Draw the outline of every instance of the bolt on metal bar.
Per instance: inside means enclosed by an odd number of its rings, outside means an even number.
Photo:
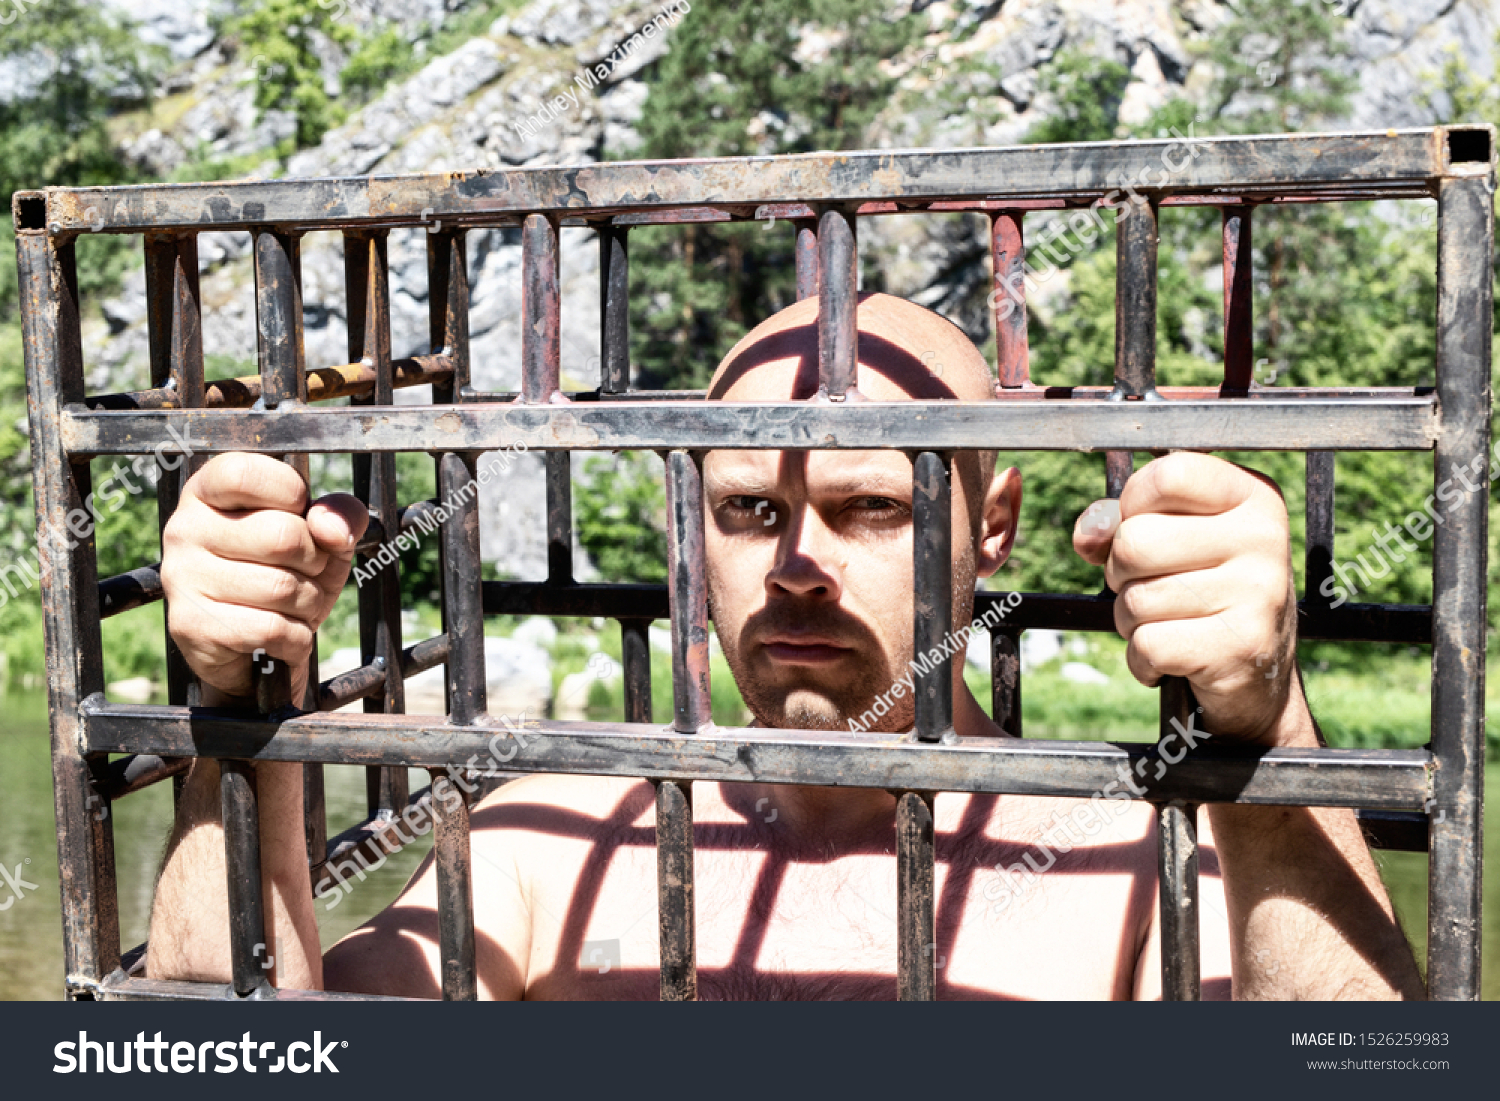
[[[798,300],[809,298],[819,294],[819,252],[816,219],[799,219],[794,222],[796,230],[794,257]]]
[[[1028,332],[1025,279],[1024,210],[998,210],[990,213],[990,238],[997,368],[997,386],[1006,390],[1030,386]]]
[[[605,223],[598,227],[600,251],[601,365],[601,393],[624,393],[630,389],[629,353],[629,290],[628,227]]]
[[[34,490],[39,561],[46,577],[42,607],[52,734],[51,744],[66,974],[73,980],[98,982],[119,965],[120,945],[111,814],[100,817],[90,761],[80,750],[80,702],[103,691],[102,647],[97,597],[97,566],[92,532],[73,543],[65,528],[68,513],[83,506],[92,489],[88,463],[69,463],[58,433],[61,408],[84,398],[84,383],[74,239],[20,231],[16,238],[24,356],[28,389],[29,436],[35,471]]]
[[[1117,255],[1115,387],[1109,398],[1115,401],[1133,399],[1160,401],[1155,378],[1156,354],[1158,220],[1156,203],[1145,199],[1135,199],[1122,204],[1116,226]]]
[[[820,391],[833,400],[841,400],[856,383],[858,344],[857,319],[858,295],[858,260],[855,222],[852,212],[840,207],[828,207],[820,213],[817,234],[819,265],[819,313],[818,318]]]
[[[691,783],[665,780],[656,783],[656,826],[660,955],[660,997],[662,1001],[691,1001],[697,998],[696,925],[695,911],[693,817]]]
[[[648,632],[652,621],[648,618],[620,618],[621,633],[625,722],[650,723],[652,718],[651,658]]]
[[[1225,366],[1222,390],[1225,394],[1248,391],[1253,377],[1253,332],[1252,207],[1247,205],[1225,207],[1222,212],[1223,289],[1224,301],[1224,352]]]
[[[1429,825],[1428,991],[1434,999],[1473,1000],[1480,998],[1486,650],[1486,557],[1489,496],[1485,489],[1490,458],[1493,214],[1493,180],[1488,176],[1442,180],[1438,197],[1438,297],[1436,376],[1443,413],[1443,429],[1434,458],[1434,484],[1467,489],[1433,533],[1433,607],[1442,615],[1434,622],[1432,665],[1432,750],[1437,760],[1433,778],[1434,812]]]
[[[367,364],[374,370],[374,386],[368,395],[351,397],[350,406],[387,406],[395,403],[389,295],[388,231],[346,232],[344,242],[348,354],[351,362]],[[372,582],[358,587],[361,663],[382,665],[385,684],[378,698],[364,697],[364,713],[402,713],[405,709],[402,657],[401,604],[398,562],[378,563],[368,553],[360,555],[359,570],[374,575]],[[396,456],[391,453],[356,453],[352,456],[354,492],[392,539],[398,537],[401,524],[396,482]],[[366,768],[367,809],[371,815],[383,811],[398,813],[408,804],[409,788],[406,770],[373,766]],[[309,849],[322,856],[326,854],[326,817],[323,838],[316,850]]]
[[[696,733],[712,719],[704,553],[705,543],[701,456],[677,449],[666,455],[666,483],[668,518],[668,577],[672,639],[674,702],[674,729],[684,733]]]
[[[222,822],[225,845],[233,990],[241,998],[269,985],[269,967],[274,955],[267,938],[262,887],[259,825],[254,765],[245,760],[221,760],[219,764]]]
[[[1305,520],[1304,599],[1309,606],[1330,609],[1331,595],[1323,592],[1324,585],[1333,577],[1335,478],[1335,451],[1308,451],[1305,460]]]
[[[934,797],[930,792],[903,791],[897,794],[896,819],[898,938],[897,984],[899,1001],[932,1001],[936,995],[937,948],[935,934],[935,886]]]
[[[522,391],[524,402],[548,403],[560,390],[560,302],[558,228],[554,218],[541,214],[530,214],[525,220],[522,230]]]
[[[1199,940],[1199,888],[1195,806],[1180,799],[1157,803],[1158,866],[1161,943],[1162,988],[1164,1000],[1199,1000],[1201,979]],[[1196,703],[1188,681],[1180,676],[1163,677],[1160,687],[1161,740],[1178,736],[1176,725],[1190,729],[1196,716]]]
[[[924,450],[915,456],[913,466],[914,596],[914,652],[919,662],[941,655],[941,659],[924,672],[919,667],[914,687],[917,740],[927,743],[953,741],[953,667],[948,645],[952,640],[951,455]]]

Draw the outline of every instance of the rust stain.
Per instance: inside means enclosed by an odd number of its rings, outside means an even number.
[[[433,425],[440,431],[451,434],[460,431],[462,427],[462,418],[455,412],[448,412],[437,418]]]

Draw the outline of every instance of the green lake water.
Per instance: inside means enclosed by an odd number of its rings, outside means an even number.
[[[39,693],[5,695],[0,708],[0,862],[37,886],[0,913],[0,999],[59,999],[62,995],[63,965],[56,851],[45,696]],[[168,781],[115,803],[115,840],[122,943],[128,949],[146,938],[154,878],[171,820],[171,785]],[[390,903],[430,847],[430,834],[370,875],[330,913],[317,908],[325,948]],[[1425,958],[1426,854],[1377,853],[1385,881],[1420,961]],[[1485,866],[1492,872],[1486,881],[1483,939],[1485,999],[1500,997],[1500,816],[1492,807],[1486,821]],[[332,766],[325,769],[331,835],[360,819],[364,812],[364,769],[351,766]],[[1487,767],[1487,790],[1500,785],[1500,764]],[[412,772],[413,790],[426,783],[425,774]],[[0,904],[12,892],[0,888]]]

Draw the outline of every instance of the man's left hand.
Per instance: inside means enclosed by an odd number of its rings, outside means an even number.
[[[1283,722],[1289,703],[1301,704],[1301,690],[1294,675],[1297,606],[1291,570],[1287,508],[1274,481],[1209,455],[1181,452],[1155,460],[1131,476],[1119,501],[1097,501],[1078,519],[1073,536],[1075,550],[1088,562],[1105,567],[1105,581],[1118,595],[1113,609],[1117,630],[1128,643],[1127,661],[1132,674],[1145,685],[1155,686],[1165,674],[1187,677],[1203,710],[1203,726],[1217,734],[1266,745],[1278,744],[1305,724]]]

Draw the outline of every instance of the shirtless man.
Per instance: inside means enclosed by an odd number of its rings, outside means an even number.
[[[716,452],[705,457],[709,606],[725,656],[759,725],[840,730],[871,707],[913,656],[911,464],[901,452]],[[1203,711],[1199,726],[1223,742],[1312,747],[1319,739],[1295,670],[1295,610],[1286,508],[1274,483],[1213,457],[1182,452],[1136,472],[1119,502],[1095,503],[1074,530],[1076,552],[1105,570],[1132,674],[1150,686],[1169,673],[1188,677]],[[1077,800],[940,793],[935,799],[938,998],[1152,999],[1161,996],[1154,815],[1144,802],[1108,802],[1112,819],[1076,817],[1076,834],[1056,827]],[[894,797],[878,790],[697,782],[694,786],[699,987],[702,998],[894,998],[896,992]],[[498,789],[473,810],[472,850],[479,994],[492,999],[655,998],[659,987],[653,789],[643,780],[536,774]],[[1421,998],[1424,986],[1351,811],[1217,805],[1200,813],[1204,994],[1207,998]],[[365,509],[346,494],[324,497],[302,518],[306,490],[290,468],[263,455],[215,457],[190,481],[166,533],[163,573],[174,635],[212,699],[246,692],[256,647],[304,669],[313,635],[345,582]],[[305,857],[299,764],[257,764],[267,920],[275,922],[277,986],[440,997],[435,867],[429,855],[393,905],[321,955]],[[148,968],[151,977],[228,981],[228,923],[215,761],[198,760],[191,772],[154,902]],[[930,311],[881,294],[860,302],[858,389],[871,400],[992,397],[987,364],[960,331]],[[953,487],[954,627],[970,622],[975,583],[1005,562],[1015,541],[1022,482],[1015,468],[995,475],[993,451],[958,456]],[[804,399],[817,393],[816,298],[786,308],[749,333],[716,370],[709,397],[735,401]],[[959,736],[1004,736],[971,695],[953,661],[954,726]],[[904,693],[877,727],[895,735],[914,726],[912,698]],[[1029,856],[1041,877],[1001,875]],[[585,942],[617,942],[593,956],[583,959]]]

